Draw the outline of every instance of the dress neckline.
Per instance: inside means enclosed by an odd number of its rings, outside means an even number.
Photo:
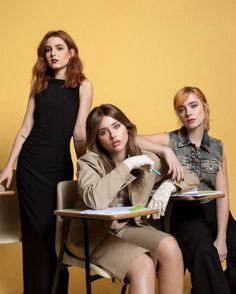
[[[60,79],[52,78],[54,79],[50,79],[50,81],[56,81],[65,82],[65,79]]]

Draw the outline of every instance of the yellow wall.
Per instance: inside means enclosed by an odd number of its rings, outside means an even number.
[[[137,125],[140,132],[168,131],[177,127],[177,121],[172,108],[172,98],[177,89],[186,85],[195,85],[200,87],[208,97],[211,108],[211,134],[224,140],[229,170],[231,209],[236,217],[236,188],[233,181],[236,176],[235,137],[234,133],[236,118],[235,114],[236,72],[236,36],[235,32],[236,22],[236,2],[232,0],[133,0],[102,0],[34,1],[26,0],[16,1],[1,1],[0,20],[1,52],[0,57],[1,70],[0,105],[0,167],[6,162],[15,134],[21,124],[27,101],[32,67],[36,59],[36,48],[44,33],[52,29],[63,29],[69,32],[77,42],[88,78],[92,80],[94,87],[94,105],[107,102],[118,105]]]

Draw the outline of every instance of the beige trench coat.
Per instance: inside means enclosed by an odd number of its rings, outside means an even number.
[[[146,172],[144,178],[144,184],[135,189],[129,185],[135,178],[130,172],[128,168],[123,162],[106,175],[106,173],[102,162],[96,153],[90,152],[78,159],[78,200],[74,208],[82,209],[100,209],[117,206],[117,195],[124,187],[128,186],[129,196],[131,205],[141,204],[145,206],[147,205],[153,187],[155,183],[163,180],[166,174],[166,167],[155,154],[145,151],[143,153],[150,157],[155,163],[155,168],[161,170],[161,176]],[[90,253],[104,238],[108,234],[111,227],[117,232],[120,232],[124,227],[124,223],[105,221],[95,221],[89,222],[89,237]],[[83,231],[81,222],[78,220],[73,220],[71,224],[67,245],[67,246],[72,253],[81,258],[84,258],[83,245]],[[188,190],[196,187],[200,184],[198,178],[192,173],[186,172],[184,181],[180,183],[172,182],[182,190]],[[135,224],[138,226],[142,226],[147,225],[147,222],[143,219],[135,218]]]

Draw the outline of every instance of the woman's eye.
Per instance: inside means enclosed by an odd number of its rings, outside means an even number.
[[[106,130],[102,130],[100,131],[99,131],[98,135],[100,136],[104,136],[106,134]]]
[[[65,49],[63,48],[65,47],[59,47],[56,49],[61,50]]]
[[[197,107],[198,105],[198,103],[194,103],[190,106],[193,108]]]
[[[51,51],[51,48],[46,48],[44,49],[45,53],[47,53]]]
[[[117,122],[114,126],[114,129],[118,129],[120,126],[119,122],[118,124]]]
[[[180,113],[180,114],[184,112],[185,109],[183,108],[178,108],[178,113]]]

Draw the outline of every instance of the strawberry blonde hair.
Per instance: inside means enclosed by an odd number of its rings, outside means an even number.
[[[203,106],[204,112],[205,113],[204,124],[205,130],[209,131],[209,117],[210,111],[208,102],[205,96],[202,91],[198,88],[197,87],[193,87],[187,86],[177,91],[177,92],[174,97],[173,106],[174,104],[174,109],[177,115],[178,115],[178,111],[177,111],[179,107],[180,106],[184,103],[191,93],[197,96],[201,102]]]
[[[47,32],[39,44],[37,51],[37,60],[32,70],[31,96],[41,92],[47,88],[49,80],[54,77],[54,73],[52,69],[48,65],[45,56],[45,45],[47,40],[51,37],[58,37],[62,39],[66,44],[69,50],[72,49],[74,50],[74,54],[71,58],[67,66],[65,82],[65,87],[69,87],[74,88],[81,84],[85,77],[83,73],[83,67],[82,62],[79,57],[78,49],[76,44],[69,34],[62,30],[55,31],[51,31]]]

